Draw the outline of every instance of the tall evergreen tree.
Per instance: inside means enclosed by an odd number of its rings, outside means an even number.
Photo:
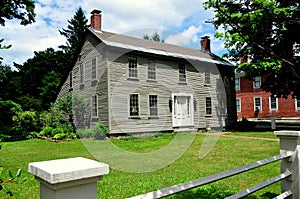
[[[66,45],[59,46],[66,54],[68,58],[68,63],[69,63],[66,69],[68,71],[70,70],[73,65],[80,50],[84,37],[85,32],[87,27],[88,27],[88,20],[87,20],[81,7],[79,7],[71,20],[67,20],[69,24],[66,29],[59,30],[60,34],[66,37],[67,40]]]

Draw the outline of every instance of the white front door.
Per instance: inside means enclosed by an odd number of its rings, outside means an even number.
[[[174,94],[172,95],[173,103],[173,114],[172,112],[173,120],[173,127],[192,126],[194,125],[193,116],[193,111],[192,106],[193,108],[192,102],[193,104],[193,98],[192,94]]]

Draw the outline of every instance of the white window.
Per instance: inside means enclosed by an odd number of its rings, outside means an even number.
[[[254,76],[253,83],[253,88],[260,88],[261,84],[261,76],[256,76],[255,78]]]
[[[149,95],[149,113],[150,117],[153,116],[151,117],[155,116],[158,116],[158,102],[157,95]]]
[[[206,113],[207,115],[211,115],[212,113],[212,104],[211,97],[206,97]]]
[[[254,97],[254,111],[261,111],[262,109],[261,97]]]
[[[296,110],[300,110],[300,99],[295,99]]]
[[[270,110],[278,110],[278,98],[274,97],[275,96],[270,96],[269,101],[270,106]]]
[[[82,62],[79,67],[79,80],[82,85],[84,82],[84,65]]]
[[[241,110],[241,99],[239,98],[236,99],[236,104],[237,112],[240,112]]]
[[[205,84],[207,85],[211,84],[210,70],[207,68],[205,70]]]
[[[240,78],[235,78],[235,90],[238,91],[240,90]]]
[[[131,56],[129,57],[128,58],[128,63],[129,61],[128,65],[129,63],[128,67],[129,71],[128,71],[129,73],[128,74],[130,78],[138,78],[138,74],[137,61],[137,57]]]
[[[98,115],[98,95],[96,94],[97,95],[93,95],[92,98],[92,115],[93,117],[97,117]]]
[[[130,116],[139,116],[139,101],[138,94],[130,94],[129,107]]]
[[[182,82],[186,82],[186,68],[185,64],[181,63],[179,63],[179,81]]]
[[[156,78],[156,65],[155,60],[149,60],[148,63],[148,79],[153,80],[157,79]]]
[[[97,71],[96,58],[92,59],[92,80],[97,79]]]

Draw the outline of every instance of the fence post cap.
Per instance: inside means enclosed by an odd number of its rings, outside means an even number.
[[[109,167],[107,164],[98,162],[96,161],[81,157],[74,158],[62,159],[38,162],[29,163],[28,168],[29,172],[41,179],[42,179],[51,184],[53,184],[71,181],[95,177],[104,175],[109,173]]]
[[[281,136],[290,137],[300,137],[300,131],[290,131],[284,130],[286,131],[275,131],[274,134],[279,137]]]

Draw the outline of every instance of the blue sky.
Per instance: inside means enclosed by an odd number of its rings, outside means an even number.
[[[90,12],[94,9],[102,10],[102,30],[123,34],[134,35],[141,38],[144,34],[151,34],[155,31],[161,34],[166,43],[199,49],[200,47],[200,38],[205,35],[211,36],[211,48],[212,52],[220,56],[225,52],[222,41],[213,37],[215,31],[212,25],[204,22],[213,17],[213,12],[204,10],[202,4],[204,0],[192,0],[188,1],[178,0],[101,0],[94,1],[78,0],[36,0],[36,22],[27,26],[20,26],[18,20],[13,20],[7,21],[5,27],[0,27],[0,38],[4,38],[4,44],[13,46],[9,49],[0,51],[0,56],[4,58],[3,62],[10,65],[14,62],[21,64],[34,55],[33,51],[42,51],[49,47],[56,49],[60,45],[64,45],[66,41],[64,37],[60,35],[58,30],[67,27],[68,22],[74,15],[78,7],[82,7],[86,15],[87,19],[90,19]]]

